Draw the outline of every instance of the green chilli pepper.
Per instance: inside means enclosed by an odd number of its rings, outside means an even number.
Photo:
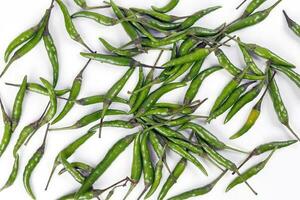
[[[134,106],[138,98],[139,98],[138,93],[134,93],[134,91],[140,89],[142,86],[144,82],[144,74],[143,69],[141,66],[139,69],[139,76],[138,81],[133,91],[133,92],[130,97],[128,103],[131,108]]]
[[[271,154],[263,161],[253,166],[248,169],[243,173],[236,178],[227,186],[226,191],[227,192],[233,188],[237,185],[238,185],[244,182],[257,174],[266,166],[267,162],[268,162],[275,151],[277,149],[273,150]]]
[[[91,52],[93,52],[83,40],[79,33],[78,32],[72,21],[72,19],[69,13],[68,9],[64,3],[60,0],[55,0],[58,4],[63,14],[64,18],[65,27],[68,33],[71,38],[72,39],[77,42],[84,46],[86,48]]]
[[[208,14],[212,12],[221,8],[221,6],[215,6],[211,7],[198,11],[185,19],[180,25],[179,29],[182,30],[184,30],[194,25],[199,19]]]
[[[25,94],[26,92],[27,81],[27,77],[26,75],[23,79],[22,83],[17,94],[15,98],[12,114],[11,120],[12,122],[12,132],[14,132],[14,131],[18,125],[21,117],[22,112],[22,108]]]
[[[288,26],[297,36],[300,36],[300,25],[298,24],[288,16],[286,12],[283,10],[284,15],[286,19]]]
[[[237,76],[243,72],[232,63],[221,49],[219,49],[215,51],[215,54],[218,59],[220,65],[232,75],[235,76]],[[254,80],[261,80],[265,78],[265,76],[261,75],[254,75],[246,73],[245,75],[244,73],[244,77],[245,79]]]
[[[6,112],[3,104],[1,98],[0,100],[0,107],[1,109],[3,122],[4,126],[4,130],[0,145],[0,157],[2,156],[6,149],[10,141],[12,133],[13,133],[12,128],[12,121]]]
[[[270,61],[272,64],[284,66],[288,68],[295,68],[295,65],[290,63],[279,56],[270,50],[264,47],[260,46],[256,44],[248,43],[244,43],[240,42],[240,44],[250,51],[261,57],[266,59]]]
[[[109,89],[105,95],[105,100],[104,98],[103,106],[100,119],[99,137],[101,137],[101,133],[102,125],[104,118],[109,108],[112,103],[112,99],[116,97],[123,88],[133,73],[135,69],[134,67],[130,68],[129,69],[114,85]]]
[[[131,168],[131,177],[130,175],[131,180],[131,184],[129,189],[123,199],[124,200],[129,196],[138,183],[141,177],[143,169],[142,161],[141,146],[141,136],[142,132],[139,132],[135,138],[134,140],[133,151],[133,156]]]
[[[47,89],[43,86],[41,84],[35,83],[27,83],[26,88],[26,90],[40,94],[48,96]],[[63,89],[61,90],[55,90],[56,97],[57,96],[62,96],[70,91],[70,89]],[[21,87],[21,85],[20,84],[8,83],[4,83],[7,85],[17,87]]]
[[[293,144],[297,143],[297,140],[289,140],[287,141],[276,141],[268,143],[263,144],[256,147],[243,162],[239,165],[238,169],[239,169],[248,161],[254,156],[256,156],[260,155],[269,151],[273,151],[273,150],[277,149],[277,150],[282,148],[287,147]]]
[[[30,180],[32,174],[34,170],[42,158],[44,154],[45,150],[47,134],[48,134],[49,126],[51,124],[48,124],[44,138],[42,145],[39,147],[29,160],[25,167],[23,174],[23,183],[26,190],[29,195],[34,199],[36,199],[31,187]]]
[[[172,10],[176,7],[179,2],[179,0],[170,0],[165,6],[161,7],[151,6],[152,9],[157,12],[164,13],[168,12]]]
[[[270,94],[274,109],[280,122],[286,127],[287,127],[292,134],[300,141],[300,139],[299,137],[290,126],[289,117],[287,109],[283,101],[281,96],[280,91],[277,84],[275,79],[273,79],[273,80],[269,78],[270,84],[269,94]],[[271,73],[269,70],[268,74],[270,77],[270,73]]]
[[[12,41],[9,44],[5,51],[4,57],[4,61],[6,62],[8,61],[10,56],[12,52],[27,41],[33,38],[36,34],[39,28],[39,25],[36,25],[28,29],[20,34]]]
[[[231,33],[242,29],[247,27],[252,26],[261,22],[267,18],[271,12],[281,1],[282,0],[278,0],[275,4],[268,8],[264,10],[254,13],[247,17],[243,18],[240,19],[235,22],[234,22],[227,27],[226,32],[227,33]]]
[[[56,86],[58,81],[59,75],[59,66],[57,50],[53,39],[49,31],[48,24],[47,25],[45,28],[43,35],[43,39],[45,47],[46,50],[51,64],[52,65],[53,75],[53,82],[52,82],[54,89]]]
[[[252,0],[248,5],[244,11],[241,17],[242,18],[248,17],[251,14],[261,5],[265,2],[267,1],[265,0]],[[242,5],[241,3],[240,7]]]
[[[48,23],[48,20],[50,15],[51,9],[47,9],[43,18],[38,27],[38,29],[35,35],[25,44],[16,51],[10,59],[9,61],[2,72],[1,71],[0,78],[6,73],[6,72],[11,65],[13,63],[17,60],[22,57],[35,47],[39,42],[42,38],[43,33],[45,28]]]
[[[75,195],[75,199],[76,199],[89,190],[90,188],[94,183],[107,169],[116,158],[129,146],[136,136],[136,134],[132,134],[121,139],[109,150],[103,159],[94,169],[91,173],[84,181],[80,188],[76,193]]]
[[[107,41],[102,38],[99,38],[100,41],[107,50],[112,53],[116,54],[120,56],[132,57],[137,55],[141,53],[141,51],[137,49],[123,49],[117,48],[108,43]]]
[[[86,115],[77,121],[72,125],[64,127],[56,128],[52,128],[49,130],[53,131],[68,130],[81,128],[86,126],[94,122],[99,120],[101,116],[102,112],[102,110],[98,110],[98,111],[93,112],[87,115]],[[119,110],[112,109],[108,109],[106,115],[106,116],[121,115],[126,115],[127,113],[127,112]]]
[[[149,95],[142,104],[139,109],[136,115],[136,117],[140,117],[141,116],[147,111],[159,100],[161,96],[175,89],[180,88],[186,86],[186,83],[182,82],[184,83],[177,82],[179,83],[171,83],[163,86],[149,94]]]
[[[79,94],[81,89],[83,73],[88,66],[91,61],[91,58],[80,71],[77,75],[73,81],[68,100],[65,105],[63,109],[57,117],[52,121],[52,125],[58,122],[64,118],[69,112],[72,109]]]
[[[115,25],[119,23],[119,20],[103,15],[99,13],[88,11],[80,11],[73,14],[72,14],[71,18],[86,18],[91,19],[95,21],[100,24],[107,26],[111,26]]]
[[[218,116],[222,114],[226,111],[237,102],[240,97],[247,89],[251,84],[255,83],[255,81],[251,81],[253,82],[248,82],[244,84],[243,84],[235,89],[226,100],[219,108],[214,111],[210,113],[209,117],[207,120],[207,122],[209,122],[213,119],[217,118]]]
[[[159,194],[158,199],[159,200],[160,200],[164,199],[168,192],[177,181],[177,180],[181,175],[184,171],[186,167],[187,163],[187,160],[184,158],[182,158],[176,165],[172,172],[169,176],[168,178],[162,187],[162,188]]]
[[[249,91],[240,97],[238,101],[234,104],[230,111],[227,115],[225,119],[224,123],[227,123],[240,109],[253,100],[258,96],[263,87],[264,83],[264,81],[262,81],[259,83]]]
[[[171,142],[167,142],[168,147],[173,151],[186,159],[191,162],[199,169],[204,173],[204,175],[208,176],[207,172],[206,170],[200,162],[192,155],[184,149],[180,147],[180,146],[176,144]]]
[[[198,196],[207,194],[208,193],[212,190],[221,178],[225,175],[227,171],[225,171],[214,180],[210,183],[204,186],[190,190],[172,197],[167,200],[182,200]]]
[[[144,185],[145,185],[144,189],[141,193],[137,199],[140,199],[146,191],[150,188],[154,181],[155,176],[154,178],[155,173],[152,162],[150,151],[148,145],[148,140],[149,132],[143,132],[140,143],[141,143],[141,153],[143,170],[144,178]]]
[[[206,78],[213,73],[222,69],[222,67],[218,66],[213,66],[215,67],[211,67],[201,72],[194,78],[189,87],[185,95],[184,100],[184,104],[190,104],[193,100],[197,94],[199,89],[203,82],[205,78]]]
[[[75,101],[78,105],[85,106],[101,103],[103,103],[105,98],[105,95],[92,95],[94,96],[89,96],[82,98],[78,99]],[[117,96],[111,100],[114,101],[112,102],[119,103],[128,104],[128,101],[127,100],[120,97],[117,97]]]

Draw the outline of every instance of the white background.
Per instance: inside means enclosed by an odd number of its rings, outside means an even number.
[[[245,185],[238,186],[228,193],[223,192],[227,185],[234,177],[228,173],[211,193],[202,198],[209,200],[248,200],[257,199],[264,200],[299,199],[299,189],[300,167],[299,156],[300,148],[298,144],[294,146],[278,151],[264,170],[249,181],[259,194],[256,198]],[[300,40],[287,27],[282,12],[284,8],[294,20],[300,22],[299,8],[300,4],[294,0],[285,0],[272,12],[268,19],[256,26],[237,32],[245,42],[253,42],[268,47],[296,65],[300,65]],[[279,123],[275,114],[269,96],[263,102],[262,113],[254,128],[241,138],[235,141],[228,141],[228,137],[241,126],[254,103],[249,104],[240,112],[226,126],[222,125],[223,116],[206,127],[222,140],[232,145],[249,151],[257,145],[263,143],[276,140],[285,140],[293,138],[285,128]],[[55,156],[60,150],[76,138],[85,133],[87,128],[73,131],[52,132],[49,136],[45,156],[35,170],[32,176],[32,187],[38,199],[51,200],[76,190],[80,185],[67,174],[61,176],[55,175],[48,191],[43,190]],[[3,56],[6,46],[16,35],[37,23],[50,3],[50,1],[37,1],[33,0],[21,1],[12,0],[1,2],[0,11],[0,55]],[[5,82],[20,83],[24,75],[28,75],[29,82],[37,82],[41,76],[51,81],[51,66],[48,60],[42,41],[36,48],[12,65],[0,82],[0,95],[10,113],[17,89],[4,85]],[[58,87],[62,88],[69,87],[73,79],[87,60],[80,57],[79,52],[86,50],[69,38],[64,27],[62,15],[56,4],[50,20],[50,29],[58,49],[61,72]],[[208,27],[216,27],[222,23],[229,22],[239,16],[241,12],[234,9],[242,0],[223,1],[225,0],[206,1],[185,0],[180,2],[171,14],[180,15],[187,15],[209,6],[222,5],[223,8],[200,20],[197,25]],[[96,94],[102,94],[128,69],[119,67],[92,62],[84,74],[82,90],[79,97]],[[18,128],[15,132],[10,145],[0,161],[0,185],[4,184],[12,167],[12,148],[23,126],[37,119],[48,102],[48,98],[28,92],[25,99],[22,119]],[[134,132],[132,130],[112,129],[104,128],[103,137],[100,141],[95,137],[87,142],[71,157],[69,161],[81,161],[89,163],[94,166],[101,160],[113,143],[126,134]],[[112,27],[104,27],[89,20],[77,19],[75,23],[86,42],[96,51],[105,52],[97,38],[101,36],[117,46],[126,43],[129,39],[119,25]],[[28,146],[21,149],[21,165],[17,180],[12,187],[0,193],[0,199],[29,199],[22,184],[22,174],[25,164],[41,143],[45,128],[44,126],[35,135]],[[278,74],[276,78],[289,111],[290,119],[293,128],[300,133],[299,115],[300,111],[300,97],[299,88],[282,74]],[[209,174],[209,178],[204,177],[193,165],[189,164],[185,172],[173,189],[169,192],[171,196],[183,191],[204,185],[216,177],[220,173],[206,162]],[[207,114],[214,100],[231,76],[223,70],[211,76],[205,81],[198,94],[197,99],[209,98],[208,102],[198,110],[197,114]],[[132,147],[131,145],[113,164],[95,185],[96,188],[103,188],[130,174]],[[57,126],[65,126],[72,123],[85,114],[97,109],[97,106],[83,107],[76,106]],[[132,6],[148,8],[152,5],[164,5],[167,1],[128,0],[120,1],[115,2],[126,7]],[[223,48],[236,65],[243,67],[241,54],[233,41],[232,48]],[[162,100],[166,101],[181,102],[186,89],[181,89],[164,96]],[[119,96],[128,97],[127,91],[133,88],[137,79],[137,71]],[[158,52],[154,51],[147,55],[138,57],[145,63],[152,64]],[[246,156],[228,152],[223,152],[227,157],[238,163]],[[218,63],[212,54],[207,60],[204,68]],[[144,186],[142,180],[130,199],[135,199]],[[65,0],[72,13],[79,10],[71,0]],[[118,190],[113,199],[121,199],[127,188]],[[171,167],[179,158],[170,152]],[[252,164],[262,160],[267,154],[253,160]],[[100,12],[112,16],[112,11],[107,9]],[[269,6],[275,1],[268,1],[261,9]],[[59,101],[59,111],[63,106],[65,101]],[[1,69],[5,66],[4,60],[0,59]],[[126,106],[118,105],[113,105],[126,110]],[[164,59],[168,58],[168,53],[164,53]],[[0,128],[4,128],[2,122]],[[156,193],[152,199],[156,199]],[[295,71],[300,72],[299,68]]]

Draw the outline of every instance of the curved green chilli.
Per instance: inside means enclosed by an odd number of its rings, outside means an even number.
[[[192,155],[187,151],[180,146],[176,144],[171,142],[167,142],[168,147],[173,151],[189,161],[193,163],[196,167],[202,171],[204,175],[208,176],[208,174],[206,170],[200,162]]]
[[[61,164],[60,160],[61,156],[64,156],[65,159],[69,158],[72,154],[73,155],[76,150],[91,137],[95,134],[96,131],[94,130],[89,130],[87,133],[81,136],[68,145],[62,150],[59,153],[56,157],[49,177],[46,185],[45,190],[47,190],[49,186],[49,184],[51,180],[55,170],[59,165],[60,164]]]
[[[204,186],[197,188],[193,189],[169,198],[168,200],[182,200],[198,196],[207,194],[208,193],[212,190],[219,181],[226,173],[228,171],[225,171],[214,180],[210,183]]]
[[[264,47],[260,46],[256,44],[248,43],[244,43],[240,42],[240,44],[250,51],[261,57],[266,59],[270,61],[272,64],[284,66],[288,68],[295,68],[295,65],[290,63],[279,56],[270,50]]]
[[[185,158],[181,158],[181,159],[176,165],[172,172],[169,176],[168,178],[162,187],[162,188],[159,194],[158,199],[158,200],[162,200],[166,196],[168,192],[177,181],[177,180],[181,175],[184,171],[186,167],[187,163],[187,160]]]
[[[247,89],[250,85],[254,83],[255,82],[248,82],[244,84],[243,84],[235,89],[222,105],[217,109],[210,114],[208,120],[207,118],[207,122],[209,122],[213,119],[214,119],[225,112],[226,111],[237,102],[240,97]]]
[[[144,73],[142,67],[140,67],[139,70],[138,81],[133,91],[133,92],[130,97],[128,103],[131,108],[134,106],[139,96],[138,93],[134,93],[134,91],[140,89],[142,86],[144,82]]]
[[[243,79],[244,75],[247,71],[249,69],[245,68],[245,70],[240,74],[239,74],[232,79],[223,89],[220,94],[215,101],[211,110],[210,113],[214,112],[217,109],[221,106],[232,93],[239,85]]]
[[[188,82],[192,80],[198,75],[205,60],[206,59],[201,59],[201,60],[194,62],[194,63],[189,72],[184,78],[182,81]]]
[[[170,0],[165,6],[161,7],[151,6],[152,9],[157,12],[164,13],[168,12],[172,10],[176,7],[179,2],[179,0]]]
[[[256,121],[259,117],[260,115],[262,102],[266,94],[269,89],[270,85],[274,78],[275,74],[275,72],[269,79],[267,87],[262,95],[255,105],[252,108],[250,114],[249,114],[247,119],[245,123],[241,129],[229,138],[231,139],[235,139],[238,138],[243,135],[249,130],[252,128]],[[268,74],[269,77],[272,74]]]
[[[66,170],[78,183],[82,184],[84,181],[86,177],[85,177],[69,163],[63,154],[59,154],[58,158],[60,163],[63,165]]]
[[[242,15],[241,18],[243,18],[247,17],[251,14],[261,5],[265,2],[267,1],[265,0],[252,0],[248,5]]]
[[[86,18],[91,19],[95,21],[100,24],[107,26],[112,26],[117,24],[118,22],[119,24],[119,20],[103,15],[99,13],[88,11],[80,11],[71,15],[71,18]]]
[[[12,128],[12,121],[6,112],[1,99],[0,100],[0,107],[1,109],[3,122],[4,126],[4,130],[0,145],[0,157],[2,156],[6,149],[10,141],[12,133],[13,133]]]
[[[144,189],[140,195],[139,195],[138,199],[140,199],[144,193],[148,190],[151,185],[153,184],[155,177],[154,178],[155,172],[153,166],[151,157],[150,150],[148,146],[148,140],[149,132],[143,132],[140,143],[141,143],[141,150],[142,162],[144,178],[144,185],[145,185]]]
[[[190,122],[189,122],[178,129],[181,130],[192,129],[197,134],[204,140],[208,143],[215,148],[219,149],[223,149],[227,146],[211,133],[203,127],[198,124]]]
[[[291,69],[282,67],[280,66],[275,65],[271,65],[271,67],[283,73],[291,80],[300,88],[300,74],[299,74]]]
[[[68,9],[64,3],[60,0],[56,0],[62,12],[64,18],[65,26],[66,29],[70,37],[75,41],[79,43],[92,52],[92,51],[83,40],[79,33],[78,32],[72,21],[72,19],[69,13]]]
[[[288,26],[297,36],[300,36],[300,25],[298,24],[288,16],[286,12],[283,10],[284,15],[286,19]]]
[[[215,52],[216,57],[218,58],[219,64],[231,74],[231,75],[236,76],[242,73],[242,71],[233,64],[232,63],[224,53],[221,49],[217,49]],[[261,80],[265,78],[265,76],[254,75],[250,74],[245,74],[244,77],[245,79],[254,80]]]
[[[181,56],[177,58],[175,58],[169,61],[162,65],[167,68],[170,67],[177,65],[179,65],[196,61],[200,60],[207,57],[211,52],[215,50],[216,49],[206,48],[199,48],[201,49],[197,49],[183,56]]]
[[[182,82],[184,83],[177,82],[179,83],[171,83],[163,86],[149,94],[149,95],[142,104],[139,109],[136,115],[136,117],[140,117],[141,116],[147,111],[158,101],[161,96],[175,89],[180,88],[186,86],[186,83]]]
[[[275,111],[280,122],[289,129],[292,134],[300,141],[300,139],[298,135],[294,132],[290,126],[289,117],[288,113],[287,108],[286,108],[281,96],[280,91],[277,84],[275,79],[271,80],[272,79],[269,79],[270,83],[270,87],[269,92],[273,105]],[[269,77],[270,75],[270,70],[268,73]]]
[[[149,124],[154,126],[153,129],[159,133],[160,134],[168,138],[169,137],[180,138],[184,138],[184,136],[179,132],[172,129],[167,126],[155,126],[158,123],[156,123],[152,120],[149,118],[145,117],[141,117],[142,120]]]
[[[133,157],[131,167],[131,174],[130,179],[131,177],[131,183],[130,187],[128,191],[123,199],[124,200],[127,198],[136,186],[138,183],[141,177],[143,169],[142,161],[141,148],[141,136],[142,132],[139,132],[135,138],[134,140],[133,151]]]
[[[165,31],[169,31],[177,29],[180,25],[180,23],[173,23],[165,22],[158,20],[155,19],[150,17],[140,17],[142,18],[138,18],[137,21],[145,26],[155,30],[163,32]]]
[[[216,10],[221,8],[221,6],[215,6],[211,7],[198,11],[187,18],[181,23],[179,28],[180,30],[184,30],[194,25],[199,19],[212,12]]]
[[[47,25],[51,10],[52,9],[47,9],[38,27],[38,29],[35,35],[25,44],[15,52],[3,70],[0,75],[0,79],[2,77],[11,65],[14,62],[26,54],[36,46],[42,38],[43,33],[46,26]]]
[[[165,149],[164,147],[163,154],[159,159],[156,164],[155,169],[154,178],[153,185],[152,183],[151,187],[148,192],[145,196],[145,200],[146,199],[152,196],[153,194],[157,189],[161,181],[162,176],[163,162],[164,164],[163,160],[164,160]]]
[[[144,67],[149,68],[164,69],[163,67],[151,66],[144,64],[141,63],[132,58],[127,57],[123,56],[107,55],[103,54],[91,53],[85,53],[81,52],[80,55],[87,58],[98,61],[102,63],[106,63],[115,65],[119,66],[135,67]]]
[[[137,55],[141,53],[138,49],[130,50],[132,49],[123,49],[117,48],[108,43],[107,41],[102,38],[99,38],[100,41],[107,50],[113,53],[121,56],[132,57]]]
[[[264,75],[263,73],[258,67],[254,61],[252,57],[248,51],[243,45],[239,44],[239,47],[243,55],[245,63],[246,63],[246,67],[247,65],[252,71],[253,72],[257,75],[262,76],[260,75]]]
[[[47,25],[45,28],[43,35],[43,39],[45,47],[46,50],[50,61],[52,66],[53,74],[53,82],[52,82],[54,89],[56,86],[58,81],[59,75],[59,66],[57,50],[53,39],[50,33]]]
[[[264,81],[260,82],[262,83],[259,83],[250,90],[240,97],[239,99],[233,106],[227,115],[224,121],[224,123],[227,123],[240,109],[253,100],[258,96],[263,87],[264,83]]]
[[[9,44],[5,51],[4,57],[4,61],[6,62],[8,61],[10,56],[13,51],[27,41],[34,37],[38,30],[39,26],[39,24],[28,29],[20,34],[12,41]]]
[[[121,22],[121,24],[125,31],[128,35],[133,41],[139,39],[140,36],[139,35],[135,28],[134,29],[133,25],[126,21],[122,21],[124,22]],[[125,17],[121,10],[114,2],[115,1],[110,0],[110,4],[115,14],[119,20],[121,20],[125,18]]]
[[[27,83],[26,88],[26,90],[40,94],[48,96],[47,89],[43,86],[37,83]],[[56,90],[55,91],[56,96],[62,96],[70,91],[70,89],[66,88],[68,89]],[[7,85],[16,87],[20,87],[22,85],[10,83],[4,83]]]
[[[185,95],[184,100],[184,104],[188,104],[191,103],[197,94],[199,89],[205,78],[206,78],[213,73],[217,71],[222,69],[222,67],[218,66],[213,66],[215,67],[211,67],[201,72],[194,78],[189,87]]]
[[[24,77],[18,92],[15,98],[12,114],[11,120],[12,124],[11,131],[14,132],[14,131],[18,125],[21,117],[22,111],[23,102],[26,91],[27,81],[27,76]]]
[[[277,149],[273,150],[271,154],[263,161],[253,166],[248,169],[243,173],[236,178],[227,186],[226,191],[227,192],[233,188],[237,185],[242,183],[259,173],[266,165],[275,151]]]
[[[84,116],[78,120],[73,124],[69,126],[57,128],[52,128],[50,129],[51,131],[66,130],[76,129],[84,127],[100,119],[102,111],[103,110],[98,110]],[[106,114],[107,116],[120,115],[126,115],[127,113],[127,112],[119,110],[112,109],[108,109]]]
[[[50,101],[50,106],[49,108],[43,117],[39,121],[39,126],[42,126],[50,122],[54,117],[56,113],[57,109],[57,100],[54,89],[52,85],[46,79],[40,78],[43,84],[47,90],[48,95],[49,93]]]
[[[148,15],[159,20],[166,22],[173,22],[180,19],[186,18],[186,16],[182,17],[174,16],[175,15],[170,15],[163,13],[157,12],[153,10],[149,10],[137,8],[130,8],[130,9],[139,14],[144,15]]]
[[[138,95],[134,104],[134,106],[132,106],[130,112],[129,110],[129,114],[131,114],[137,111],[142,103],[143,103],[145,99],[148,95],[150,91],[152,85],[154,73],[154,69],[153,69],[148,72],[148,73],[145,80],[143,82],[140,88],[136,88],[132,93]],[[163,53],[161,50],[154,64],[154,65],[158,65],[157,64],[161,57]],[[144,87],[147,86],[148,86],[149,84],[149,87]]]
[[[26,165],[23,174],[23,183],[26,190],[29,195],[34,199],[36,199],[34,194],[31,188],[30,181],[30,180],[32,173],[42,158],[44,154],[45,150],[46,140],[49,128],[49,124],[48,124],[44,138],[42,145],[39,147],[29,160]]]
[[[202,149],[187,141],[182,139],[170,138],[169,139],[169,140],[178,145],[192,152],[193,153],[198,154],[196,155],[203,156],[204,154],[204,153]]]
[[[228,26],[226,30],[226,33],[231,33],[242,29],[247,27],[252,26],[261,22],[267,18],[272,10],[282,1],[280,0],[278,0],[275,4],[268,8],[264,10],[256,12],[249,16],[236,21]]]
[[[136,134],[132,134],[121,139],[110,149],[102,160],[94,169],[91,173],[84,181],[80,188],[75,195],[75,199],[76,199],[89,190],[96,180],[101,177],[101,176],[107,169],[116,158],[129,146],[136,136]]]
[[[277,149],[277,150],[282,148],[287,147],[298,142],[297,140],[289,140],[287,141],[276,141],[268,143],[263,144],[256,147],[243,162],[239,165],[238,169],[239,169],[249,160],[254,156],[257,156],[269,151],[273,151],[273,150]]]
[[[129,68],[127,72],[109,89],[105,95],[105,99],[104,99],[102,111],[100,119],[99,137],[101,137],[101,134],[102,124],[107,111],[112,103],[112,99],[116,97],[123,88],[133,73],[135,69],[135,68],[131,67],[133,68]]]
[[[89,64],[91,60],[88,60],[88,61],[83,68],[82,68],[73,81],[68,100],[65,105],[63,109],[57,117],[52,121],[52,125],[58,122],[64,118],[69,112],[73,107],[78,96],[80,92],[82,83],[82,79],[83,73]]]
[[[96,104],[104,102],[105,96],[106,95],[92,95],[94,96],[89,96],[82,98],[76,100],[75,102],[79,105],[84,106]],[[117,97],[117,96],[111,100],[116,103],[122,103],[127,105],[128,103],[128,101],[127,100],[120,97]]]

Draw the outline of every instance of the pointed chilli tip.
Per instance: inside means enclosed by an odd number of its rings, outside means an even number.
[[[295,22],[289,17],[285,10],[283,10],[283,14],[284,14],[286,20],[289,27],[292,27]]]

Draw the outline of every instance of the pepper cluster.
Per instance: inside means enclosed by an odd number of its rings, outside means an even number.
[[[259,45],[245,42],[231,34],[237,31],[259,23],[268,17],[271,12],[281,1],[280,0],[265,10],[255,11],[267,0],[252,0],[240,17],[232,22],[213,29],[201,27],[195,25],[201,18],[221,8],[220,6],[209,7],[187,16],[177,16],[166,14],[178,5],[179,0],[170,0],[168,4],[162,7],[153,6],[149,9],[133,8],[126,8],[119,6],[112,0],[105,2],[103,6],[88,6],[85,0],[73,0],[82,10],[71,15],[62,0],[52,0],[51,4],[38,24],[17,36],[7,47],[4,58],[7,63],[0,76],[4,75],[12,64],[24,56],[42,40],[53,69],[52,82],[41,78],[41,83],[30,83],[25,76],[21,84],[5,83],[19,88],[13,107],[11,116],[7,113],[1,100],[0,104],[3,116],[4,132],[0,145],[0,156],[4,153],[21,118],[23,101],[28,90],[49,97],[49,102],[42,115],[36,120],[23,128],[13,149],[14,164],[9,177],[2,190],[11,186],[15,181],[19,172],[20,150],[42,126],[48,125],[42,144],[31,157],[23,172],[24,187],[30,196],[35,199],[34,193],[30,185],[30,177],[45,153],[46,139],[49,131],[57,131],[80,128],[94,124],[86,133],[61,150],[56,156],[46,188],[47,189],[57,167],[62,165],[63,169],[58,174],[68,173],[82,186],[74,193],[61,197],[62,200],[70,199],[81,200],[97,198],[105,192],[109,191],[106,198],[110,200],[116,188],[123,186],[130,182],[130,187],[123,199],[127,198],[143,176],[145,187],[138,198],[150,198],[157,190],[162,181],[164,166],[170,174],[158,194],[158,200],[165,199],[169,191],[184,171],[189,161],[206,176],[210,175],[206,167],[198,158],[206,159],[220,170],[220,174],[208,184],[169,198],[171,200],[180,200],[205,194],[211,191],[220,179],[229,171],[238,176],[228,185],[226,192],[243,182],[256,194],[255,190],[250,186],[247,180],[262,170],[276,150],[292,145],[300,139],[290,126],[288,112],[281,97],[276,81],[276,73],[283,73],[300,88],[300,75],[293,70],[295,66],[267,48]],[[236,139],[244,135],[252,128],[259,117],[263,101],[269,93],[279,120],[294,136],[298,140],[276,141],[262,144],[249,153],[225,144],[196,120],[209,123],[228,110],[224,123],[228,122],[248,103],[256,101],[245,123],[230,139]],[[55,5],[59,6],[64,18],[65,26],[70,38],[82,45],[88,52],[82,52],[81,56],[88,59],[86,64],[75,77],[70,88],[59,90],[55,90],[59,77],[59,62],[57,50],[48,26],[52,9]],[[115,143],[95,167],[82,162],[69,162],[68,159],[88,140],[98,132],[99,138],[103,127],[115,127],[127,129],[140,129],[136,133],[125,136]],[[72,21],[79,18],[90,19],[106,27],[121,24],[131,40],[121,47],[115,47],[103,38],[98,38],[109,54],[101,54],[94,51],[88,46],[78,32]],[[79,98],[84,73],[91,60],[128,68],[127,72],[104,94]],[[208,115],[203,116],[193,114],[207,99],[200,100],[195,98],[202,84],[208,76],[223,69],[233,76],[216,99]],[[131,174],[126,178],[104,189],[95,189],[93,185],[119,156],[133,142],[133,157],[131,165]],[[99,105],[100,109],[82,117],[72,125],[58,128],[52,126],[66,117],[75,104],[83,106]],[[234,65],[222,50],[222,46],[228,46],[228,41],[233,41],[237,44],[244,59],[245,67],[241,69]],[[188,87],[181,103],[159,102],[160,98],[167,93],[182,87]],[[153,66],[147,65],[138,61],[133,57],[151,50],[161,51]],[[119,97],[119,94],[138,67],[139,78],[128,99]],[[239,166],[219,153],[228,150],[249,155]],[[267,152],[271,152],[266,159],[240,173],[240,168],[251,158]],[[170,169],[167,161],[169,150],[182,157],[174,169]],[[201,70],[202,66],[209,54],[214,54],[220,65]],[[300,37],[300,26],[284,12],[289,27]],[[106,16],[91,10],[111,8],[116,18]],[[164,51],[171,51],[171,58],[159,67],[158,62]],[[130,120],[117,120],[107,121],[105,117],[114,115],[119,116],[129,116]],[[110,108],[113,103],[128,105],[129,111]],[[255,59],[262,59],[267,62],[263,69],[255,63]],[[57,114],[58,100],[65,101],[63,109]],[[152,148],[156,154],[157,163],[151,155]],[[154,76],[155,69],[160,72],[158,76]],[[155,85],[160,85],[156,90],[151,89]],[[145,68],[151,68],[145,76]]]

